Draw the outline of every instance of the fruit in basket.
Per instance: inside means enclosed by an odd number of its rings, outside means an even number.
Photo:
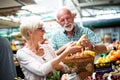
[[[76,46],[81,46],[80,41],[83,39],[87,38],[86,34],[83,34],[78,41],[77,40]]]
[[[87,56],[91,56],[95,57],[95,54],[97,54],[93,51],[87,50],[83,51],[82,49],[82,52],[78,52],[75,54],[79,55],[79,53],[82,57],[84,55]],[[77,40],[76,46],[81,46],[80,41],[83,39],[87,38],[86,34],[83,34],[78,41]]]
[[[76,43],[76,46],[81,46],[80,41],[85,38],[86,38],[86,34],[83,34],[80,38]],[[76,53],[78,57],[79,56],[83,56],[83,49],[82,52],[78,52]]]
[[[82,45],[78,42],[77,41],[76,46],[80,46]]]
[[[93,51],[89,50],[85,50],[84,53],[84,55],[89,55],[95,57],[96,53]]]

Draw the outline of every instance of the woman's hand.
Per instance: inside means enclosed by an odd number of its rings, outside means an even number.
[[[71,53],[75,53],[79,51],[81,52],[82,48],[82,46],[76,46],[76,43],[75,42],[71,42],[71,43],[67,45],[66,49],[64,51]]]
[[[63,46],[54,52],[58,55],[60,55],[66,48],[68,46],[72,43],[74,42],[72,41],[68,43]]]

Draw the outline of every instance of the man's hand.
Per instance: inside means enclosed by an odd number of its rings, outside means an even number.
[[[83,46],[85,50],[92,50],[93,48],[93,46],[89,39],[82,39],[80,42],[81,46]]]

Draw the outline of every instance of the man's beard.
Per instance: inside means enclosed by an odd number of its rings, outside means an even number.
[[[63,27],[66,31],[72,31],[74,27],[74,24],[72,23],[67,23],[69,24],[64,24]]]

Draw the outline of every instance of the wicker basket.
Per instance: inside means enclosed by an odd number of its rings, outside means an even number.
[[[66,58],[62,61],[71,68],[70,69],[77,72],[81,80],[85,80],[85,78],[88,78],[86,77],[91,76],[94,71],[94,57],[90,56],[85,56],[87,57],[80,57]]]

